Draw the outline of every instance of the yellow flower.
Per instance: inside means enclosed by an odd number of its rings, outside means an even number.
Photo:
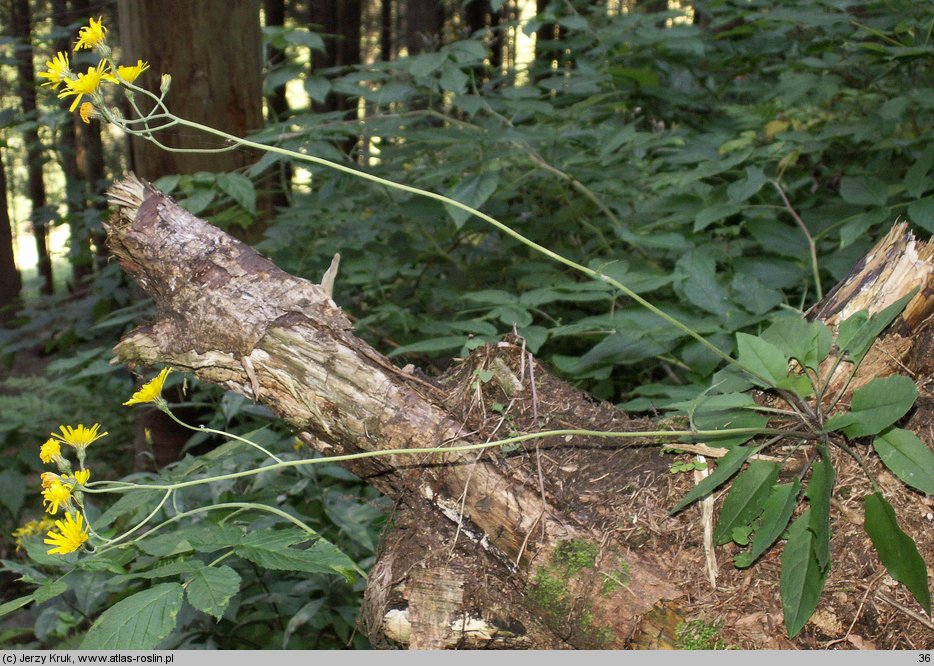
[[[95,423],[91,428],[87,428],[81,424],[76,428],[69,426],[60,426],[61,436],[52,432],[52,437],[60,442],[71,446],[78,450],[82,450],[95,441],[105,436],[110,433],[105,432],[98,434],[100,424]]]
[[[139,76],[142,72],[149,68],[149,64],[138,59],[136,66],[128,66],[120,65],[117,69],[117,73],[122,80],[127,83],[133,83]],[[105,76],[108,80],[118,84],[122,81],[112,74],[106,74]]]
[[[43,543],[56,546],[48,550],[48,554],[58,554],[65,555],[78,549],[88,538],[88,529],[83,523],[83,516],[78,512],[73,513],[66,513],[64,521],[54,521],[59,532],[50,531]]]
[[[83,96],[95,93],[99,87],[104,75],[104,62],[103,60],[95,67],[89,67],[86,74],[77,73],[77,79],[70,79],[65,82],[65,90],[58,94],[59,98],[64,98],[71,95],[77,95],[69,111],[73,112],[80,102]]]
[[[61,452],[60,443],[54,439],[50,438],[41,446],[39,454],[41,462],[48,464],[61,457]]]
[[[13,531],[11,535],[15,542],[17,552],[22,548],[24,538],[46,531],[55,525],[54,519],[48,517],[44,517],[40,520],[30,520],[20,527]]]
[[[59,481],[54,481],[49,488],[43,491],[44,503],[47,512],[53,515],[57,513],[60,505],[67,505],[71,498],[71,487],[63,484]]]
[[[85,48],[91,49],[105,42],[107,29],[102,26],[102,17],[99,17],[96,23],[93,18],[89,19],[89,25],[82,27],[79,31],[79,38],[76,43],[74,49],[76,51]]]
[[[157,376],[145,384],[137,391],[133,395],[130,399],[123,404],[128,406],[130,405],[155,402],[157,399],[161,399],[161,393],[166,378],[170,371],[170,368],[164,368]]]
[[[67,82],[72,75],[70,68],[67,54],[59,51],[53,59],[46,62],[47,71],[41,72],[37,76],[50,79],[42,85],[51,85],[55,90],[62,82]]]
[[[86,124],[90,124],[90,119],[94,117],[95,111],[93,104],[89,102],[85,102],[80,105],[79,110],[79,114],[82,120]]]
[[[74,472],[74,478],[77,483],[83,486],[87,484],[91,473],[89,469],[84,469]]]

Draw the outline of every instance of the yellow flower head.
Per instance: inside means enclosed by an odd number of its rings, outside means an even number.
[[[39,77],[50,79],[42,85],[51,85],[54,89],[64,82],[67,82],[72,75],[70,68],[67,54],[63,52],[59,52],[51,60],[47,61],[46,66],[47,70],[38,74]]]
[[[41,446],[39,454],[41,462],[48,464],[52,462],[56,459],[61,457],[61,452],[60,443],[55,439],[50,438]]]
[[[110,433],[105,432],[98,434],[100,424],[95,423],[91,428],[87,428],[81,424],[75,428],[68,426],[60,426],[61,436],[52,432],[52,437],[60,442],[71,446],[78,450],[82,450],[95,441],[105,436]]]
[[[77,95],[69,110],[73,112],[80,102],[83,96],[92,94],[97,91],[104,76],[104,62],[103,60],[95,67],[89,67],[85,74],[78,73],[76,79],[70,79],[65,82],[65,90],[58,94],[59,98],[64,98],[71,95]]]
[[[102,17],[99,17],[96,23],[93,18],[89,19],[89,25],[82,27],[79,31],[79,38],[76,43],[74,49],[76,51],[85,48],[91,49],[104,43],[106,39],[107,28],[102,26]]]
[[[85,469],[74,472],[74,478],[77,483],[83,486],[87,484],[91,473],[89,469]]]
[[[11,535],[15,542],[17,552],[22,548],[24,538],[46,531],[55,525],[54,519],[48,517],[44,517],[40,520],[30,520],[20,527],[13,531]]]
[[[46,511],[53,515],[58,512],[60,505],[67,505],[71,498],[71,487],[64,484],[59,481],[54,481],[47,489],[43,491],[44,503]]]
[[[142,386],[139,390],[134,393],[130,399],[123,404],[128,406],[135,404],[150,403],[161,397],[161,394],[165,380],[170,371],[170,368],[164,368],[157,376]]]
[[[54,522],[59,532],[50,531],[43,543],[55,546],[48,550],[48,554],[58,554],[65,555],[78,549],[88,538],[88,528],[84,524],[83,517],[79,511],[74,513],[66,513],[64,521],[60,520]]]
[[[133,83],[139,76],[142,72],[149,68],[149,64],[139,59],[136,65],[128,66],[121,65],[117,67],[117,73],[120,78],[111,74],[104,75],[108,80],[118,84],[121,82],[120,79],[127,83]]]
[[[91,118],[93,118],[95,114],[95,110],[93,104],[89,102],[83,102],[79,108],[79,114],[82,120],[85,124],[89,124]]]
[[[49,488],[53,482],[59,481],[62,478],[58,476],[60,475],[50,472],[43,472],[40,477],[41,481],[41,485],[43,489]]]

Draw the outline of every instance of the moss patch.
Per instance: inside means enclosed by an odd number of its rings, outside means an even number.
[[[700,619],[680,623],[676,628],[676,649],[685,650],[721,650],[726,649],[726,645],[720,638],[720,627],[715,624],[710,624]]]
[[[536,571],[529,594],[531,600],[541,612],[543,618],[550,627],[562,636],[570,633],[570,640],[578,647],[600,647],[611,643],[615,637],[611,628],[596,625],[590,603],[582,601],[569,591],[569,584],[582,580],[595,570],[600,547],[596,544],[581,538],[560,542],[555,550],[550,562]]]

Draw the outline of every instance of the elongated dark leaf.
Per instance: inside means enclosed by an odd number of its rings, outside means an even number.
[[[732,538],[733,529],[749,525],[758,517],[768,497],[778,473],[778,464],[762,461],[753,461],[735,480],[725,501],[719,517],[714,536],[717,546],[729,542]]]
[[[866,320],[864,312],[855,313],[851,318],[858,324],[847,325],[848,320],[841,322],[837,341],[838,347],[847,354],[848,358],[858,365],[875,340],[901,312],[917,291],[917,287],[891,305]]]
[[[834,415],[824,424],[827,430],[841,430],[849,437],[853,438],[876,434],[889,427],[908,412],[918,395],[917,385],[909,378],[899,375],[874,379],[853,393],[850,412]]]
[[[864,497],[865,527],[881,560],[892,578],[904,584],[930,616],[931,610],[931,599],[926,566],[913,539],[899,528],[893,507],[879,492]]]
[[[806,492],[810,505],[809,513],[810,517],[808,528],[814,536],[813,548],[822,570],[829,568],[830,558],[830,508],[835,476],[835,471],[832,465],[827,447],[820,446],[820,460],[813,465],[810,479]]]
[[[753,450],[745,447],[738,446],[730,450],[727,455],[720,459],[714,472],[699,483],[671,510],[672,515],[697,499],[708,494],[724,483],[740,469]]]
[[[818,561],[814,546],[815,538],[808,526],[810,521],[810,508],[792,524],[788,531],[788,540],[784,547],[781,559],[782,568],[780,580],[780,588],[785,625],[789,637],[793,638],[798,634],[817,607],[829,569],[822,568]]]
[[[755,533],[750,549],[734,558],[734,565],[740,568],[748,567],[770,547],[781,535],[787,526],[796,504],[801,481],[797,479],[791,483],[777,485],[773,487],[762,511],[761,523]]]
[[[908,485],[930,495],[934,495],[934,452],[913,432],[897,428],[891,428],[879,435],[873,442],[873,447],[884,463],[898,478]]]

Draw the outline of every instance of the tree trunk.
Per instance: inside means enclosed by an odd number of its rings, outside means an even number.
[[[292,163],[279,161],[275,166],[270,177],[265,179],[265,185],[272,190],[272,205],[275,209],[288,207],[290,201],[292,174]],[[269,122],[282,122],[289,116],[290,110],[286,94],[286,86],[284,82],[275,88],[266,98],[269,112]],[[264,9],[266,26],[281,27],[285,25],[285,0],[264,0],[263,5]],[[284,50],[270,45],[266,65],[268,70],[272,70],[284,64],[286,59]]]
[[[671,495],[671,474],[657,453],[658,437],[635,437],[625,446],[587,435],[580,430],[644,432],[658,427],[649,419],[631,419],[611,405],[598,403],[546,372],[516,338],[480,350],[437,381],[397,367],[352,333],[350,322],[323,287],[287,274],[243,244],[186,212],[146,184],[131,178],[112,187],[111,200],[118,208],[108,227],[109,244],[122,265],[154,298],[159,316],[123,338],[114,351],[129,366],[164,363],[261,402],[294,427],[303,441],[324,455],[368,454],[342,464],[396,501],[391,530],[385,534],[364,595],[364,625],[375,645],[401,644],[410,647],[616,648],[667,644],[689,595],[685,580],[697,581],[697,571],[684,573],[673,555],[663,558],[651,549],[651,521],[642,528],[647,494]],[[916,285],[923,288],[866,358],[868,373],[884,374],[913,360],[931,358],[931,335],[913,337],[934,310],[930,292],[934,247],[915,242],[900,224],[811,315],[828,319],[861,305],[845,305],[856,293],[874,293],[871,310],[879,311]],[[459,447],[496,440],[508,415],[511,432],[528,433],[559,429],[574,431],[528,442],[521,451]],[[507,405],[504,415],[484,411],[493,401]],[[695,445],[678,445],[716,455],[727,451]],[[417,452],[443,446],[447,454]],[[852,547],[865,548],[862,532]]]
[[[309,20],[314,27],[323,31],[326,48],[326,52],[322,57],[315,53],[315,70],[348,67],[360,64],[361,58],[360,40],[361,36],[362,6],[361,0],[311,0],[309,7]],[[356,99],[335,93],[328,93],[324,104],[315,104],[315,110],[321,112],[345,111],[355,118],[356,106]],[[353,148],[354,142],[350,142],[345,148],[345,153]]]
[[[48,243],[49,225],[54,216],[54,211],[48,206],[43,174],[43,148],[35,125],[29,125],[23,132],[23,140],[27,148],[28,195],[32,205],[31,221],[37,249],[39,275],[41,279],[41,291],[45,294],[52,294],[54,290],[52,266]],[[16,54],[18,88],[24,119],[37,120],[36,87],[31,38],[31,20],[28,0],[14,0],[11,4],[11,34],[17,39]]]
[[[15,313],[18,303],[22,286],[20,274],[15,264],[14,257],[12,224],[9,216],[7,187],[4,163],[0,158],[0,323],[9,320]]]
[[[393,41],[394,24],[393,17],[393,4],[392,0],[381,0],[380,7],[380,56],[383,61],[388,62],[394,60]]]
[[[409,57],[427,51],[437,51],[444,43],[442,32],[444,21],[444,13],[441,0],[408,0],[406,6],[406,46]]]

